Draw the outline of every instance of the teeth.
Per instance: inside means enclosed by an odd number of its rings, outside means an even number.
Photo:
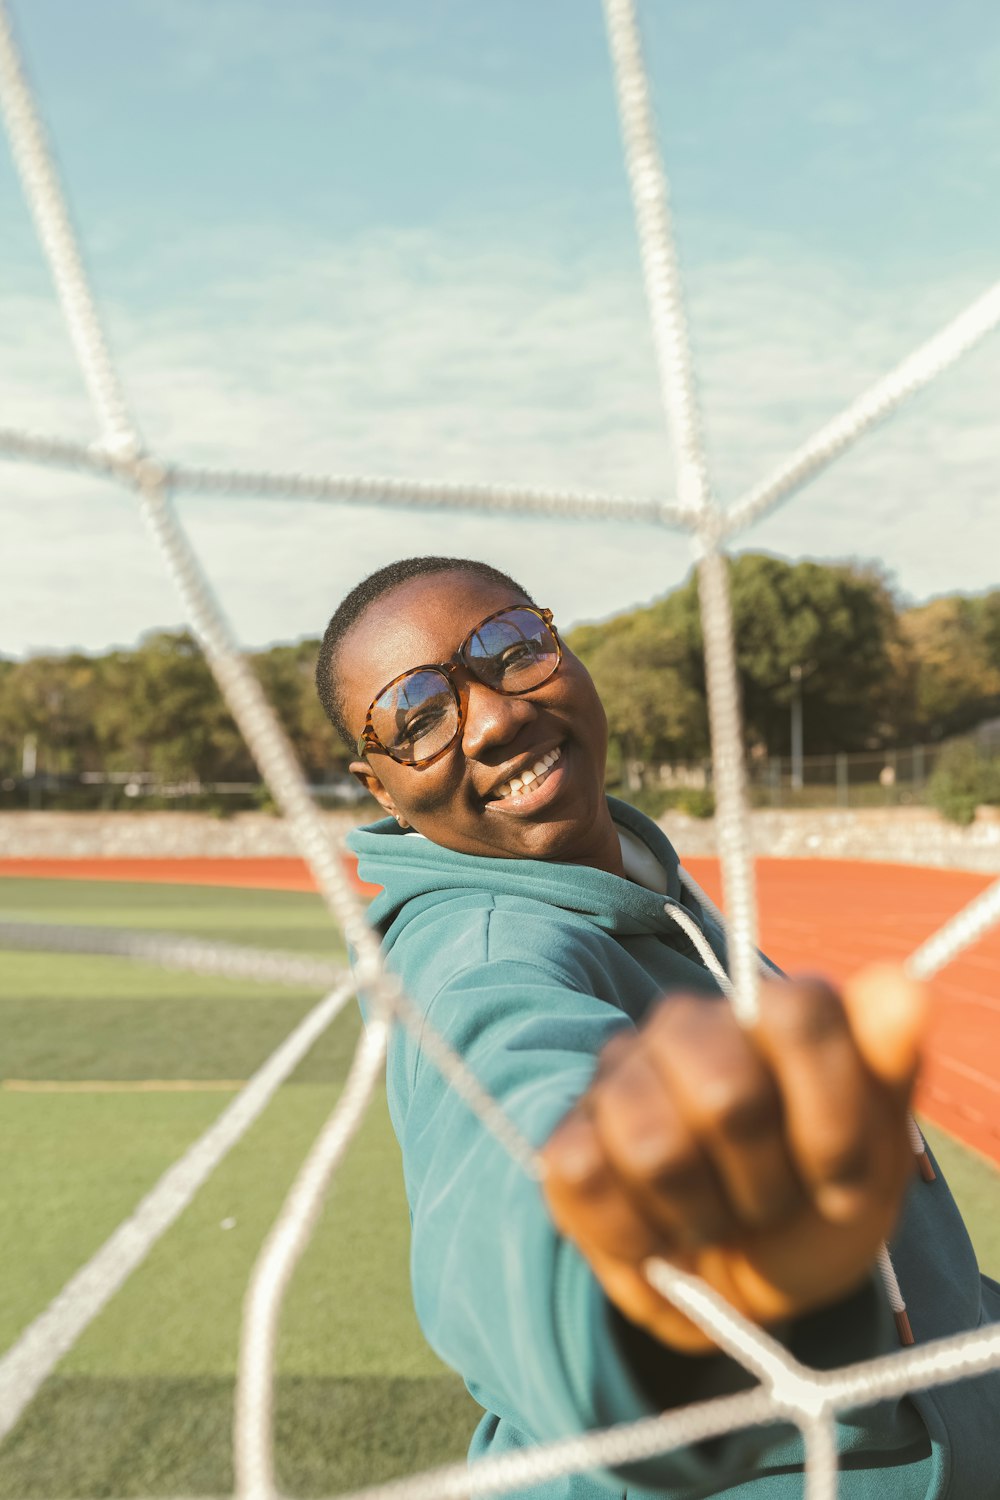
[[[509,781],[496,789],[495,798],[502,799],[519,793],[526,788],[530,788],[535,781],[544,776],[547,772],[561,757],[561,748],[557,747],[538,760],[531,769],[527,769],[519,776],[512,777]]]

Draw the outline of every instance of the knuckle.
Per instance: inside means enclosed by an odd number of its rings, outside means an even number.
[[[863,1183],[870,1174],[870,1154],[863,1141],[828,1142],[815,1153],[814,1162],[817,1177],[824,1182],[850,1184]]]
[[[658,1191],[673,1198],[683,1199],[695,1197],[701,1193],[705,1185],[705,1165],[699,1154],[692,1150],[675,1150],[664,1153],[653,1177],[653,1184]]]
[[[714,1003],[710,1000],[685,994],[678,994],[665,997],[655,1006],[646,1024],[647,1031],[659,1038],[672,1038],[700,1028],[705,1019],[705,1011]]]
[[[705,1089],[701,1101],[703,1126],[713,1134],[733,1143],[756,1142],[772,1132],[778,1124],[778,1105],[774,1094],[768,1090],[752,1090],[724,1081]]]
[[[727,1050],[731,1042],[731,1034],[739,1030],[738,1025],[727,1002],[717,997],[680,995],[671,997],[659,1004],[646,1024],[646,1033],[653,1055],[659,1058],[660,1066],[669,1066],[672,1072],[684,1068],[686,1058],[699,1058],[721,1049]]]
[[[603,1121],[618,1117],[629,1119],[639,1111],[649,1112],[654,1102],[654,1091],[650,1086],[650,1079],[655,1080],[655,1074],[645,1063],[641,1053],[630,1049],[621,1049],[603,1073],[599,1074],[589,1093],[594,1114]]]
[[[638,1040],[633,1030],[619,1031],[604,1045],[598,1057],[596,1079],[603,1082],[612,1076],[632,1054]]]
[[[594,1195],[605,1179],[605,1165],[604,1156],[596,1133],[582,1115],[574,1112],[559,1125],[543,1149],[542,1158],[549,1181],[560,1183],[565,1189],[584,1196]]]
[[[623,1167],[632,1179],[657,1184],[674,1172],[679,1159],[677,1144],[660,1126],[659,1121],[647,1120],[638,1123],[620,1145],[619,1154]]]
[[[657,1181],[661,1174],[672,1170],[675,1162],[683,1155],[684,1145],[670,1119],[650,1101],[635,1100],[623,1096],[619,1108],[611,1097],[605,1098],[606,1112],[602,1114],[600,1122],[604,1140],[616,1170],[624,1174],[629,1180],[648,1183]]]
[[[842,1038],[846,1031],[846,1016],[838,994],[828,986],[817,982],[808,984],[788,983],[768,987],[762,997],[762,1009],[768,1029],[786,1044],[808,1048],[822,1047]]]

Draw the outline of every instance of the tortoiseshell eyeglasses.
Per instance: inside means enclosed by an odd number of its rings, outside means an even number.
[[[529,693],[552,677],[559,667],[563,651],[549,610],[522,605],[495,611],[471,630],[449,662],[415,666],[389,682],[371,703],[356,749],[360,758],[380,750],[400,764],[419,768],[430,764],[450,750],[462,731],[466,711],[454,679],[455,668],[462,665],[478,680],[505,697]]]

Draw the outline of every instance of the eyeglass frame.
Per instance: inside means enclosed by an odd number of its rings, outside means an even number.
[[[476,680],[502,696],[524,696],[549,682],[559,669],[563,658],[563,648],[551,610],[528,604],[506,605],[488,615],[469,631],[452,657],[442,663],[424,663],[408,668],[385,684],[374,697],[367,711],[364,727],[356,742],[358,758],[366,758],[374,749],[386,754],[396,763],[416,770],[431,765],[451,750],[462,733],[466,715],[462,696],[454,680],[454,673],[459,666],[464,667]],[[455,732],[447,744],[430,756],[416,760],[400,761],[379,738],[372,723],[372,713],[381,697],[404,678],[421,671],[438,671],[444,676],[453,694],[458,714],[458,721]],[[549,630],[556,645],[556,661],[548,675],[530,688],[511,691],[483,682],[464,654],[472,638],[493,620],[516,610],[526,611],[538,617]]]

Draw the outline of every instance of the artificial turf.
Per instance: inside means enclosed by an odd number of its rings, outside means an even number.
[[[0,1496],[2,1500],[222,1494],[231,1490],[231,1417],[240,1306],[251,1264],[310,1143],[337,1096],[358,1030],[353,1007],[339,1018],[185,1212],[59,1366],[0,1449]],[[419,1333],[410,1304],[407,1272],[408,1222],[396,1147],[379,1097],[338,1174],[316,1235],[293,1282],[282,1325],[277,1394],[278,1473],[282,1488],[293,1494],[331,1493],[462,1456],[477,1415],[460,1381],[437,1361]],[[122,959],[8,954],[0,971],[0,1030],[6,1079],[29,1081],[237,1080],[249,1076],[318,997],[316,993],[185,975]],[[0,1345],[11,1341],[230,1100],[233,1093],[39,1093],[0,1091],[0,1128],[6,1155],[0,1219]],[[0,911],[40,920],[193,932],[201,936],[336,955],[342,951],[317,898],[293,893],[1,880]],[[995,1215],[1000,1173],[938,1132],[929,1134],[967,1219],[986,1271],[1000,1275],[1000,1228]]]
[[[11,1497],[223,1493],[231,1486],[230,1456],[233,1384],[242,1297],[254,1258],[312,1138],[336,1100],[336,1089],[304,1083],[286,1087],[99,1318],[86,1331],[0,1451],[0,1494]],[[463,1455],[477,1412],[458,1379],[439,1364],[419,1333],[410,1303],[407,1270],[408,1223],[398,1164],[383,1101],[378,1098],[333,1187],[318,1230],[289,1292],[279,1350],[278,1463],[283,1485],[291,1494],[328,1492]],[[123,1096],[128,1104],[165,1106],[174,1114],[178,1150],[191,1133],[191,1105],[204,1106],[206,1096]],[[64,1218],[37,1212],[26,1229],[37,1248],[53,1239],[62,1247]],[[32,1096],[32,1103],[67,1105],[62,1124],[78,1105],[122,1103],[122,1096]],[[99,1178],[91,1195],[124,1212],[128,1206]],[[38,1272],[24,1272],[20,1283],[23,1306],[47,1300],[30,1296]],[[79,1135],[93,1138],[87,1121],[76,1120]]]
[[[335,1102],[359,1031],[353,1004],[322,1037],[269,1107],[50,1378],[0,1449],[0,1497],[220,1494],[230,1491],[232,1399],[241,1302],[253,1260],[309,1145]],[[289,1294],[280,1347],[277,1417],[279,1475],[284,1488],[303,1494],[329,1492],[463,1455],[477,1412],[459,1379],[440,1364],[419,1334],[408,1291],[408,1221],[397,1152],[379,1096],[333,1187],[321,1223]],[[0,979],[4,1080],[35,1083],[239,1080],[250,1076],[319,997],[315,992],[197,976],[104,956],[6,954]],[[0,1346],[10,1342],[228,1103],[233,1092],[114,1092],[0,1092],[0,1126],[6,1161],[0,1225]],[[339,957],[344,951],[317,897],[295,893],[0,880],[0,907],[5,917],[179,932]]]
[[[265,947],[307,951],[326,956],[344,957],[343,943],[319,896],[305,893],[109,881],[25,879],[0,878],[0,915],[6,920],[26,919],[52,923],[85,924],[177,933]]]

